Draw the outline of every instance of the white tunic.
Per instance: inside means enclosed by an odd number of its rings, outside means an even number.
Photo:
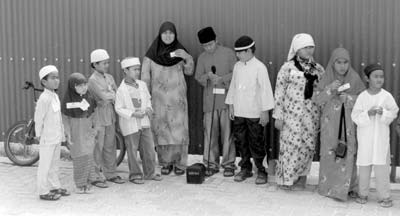
[[[246,63],[240,61],[236,63],[233,70],[233,74],[228,93],[225,102],[227,104],[233,104],[235,116],[247,118],[260,118],[261,111],[269,110],[274,108],[274,98],[266,66],[254,56]]]
[[[392,95],[382,88],[379,93],[374,95],[369,94],[367,90],[362,92],[357,99],[352,112],[351,117],[357,126],[357,138],[358,142],[357,161],[357,165],[361,166],[376,165],[385,165],[387,162],[390,149],[390,128],[389,126],[393,120],[397,117],[397,113],[399,109]],[[375,106],[380,106],[384,109],[382,115],[368,116],[368,110]]]

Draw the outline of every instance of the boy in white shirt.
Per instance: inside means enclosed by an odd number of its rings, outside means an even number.
[[[127,57],[121,61],[121,67],[126,75],[116,92],[115,109],[119,117],[119,125],[127,147],[129,171],[129,181],[136,184],[143,184],[145,179],[158,181],[162,180],[161,176],[155,173],[155,154],[154,143],[150,126],[150,117],[152,114],[151,97],[147,87],[146,83],[138,79],[141,71],[139,58],[131,57]],[[139,149],[140,155],[143,165],[143,172],[140,168],[137,157],[137,150]]]
[[[242,159],[239,164],[241,171],[233,179],[238,182],[244,181],[247,178],[252,176],[252,165],[250,158],[252,157],[258,169],[258,173],[255,184],[266,184],[268,177],[262,162],[266,154],[265,145],[263,137],[264,131],[264,126],[269,122],[269,115],[268,111],[274,108],[274,98],[266,66],[254,56],[255,47],[255,43],[249,36],[241,36],[235,43],[235,51],[239,61],[234,65],[233,74],[228,93],[226,98],[225,103],[229,105],[229,112],[230,118],[234,121],[233,126],[233,134],[235,138],[236,145],[239,149],[240,155]]]
[[[39,76],[41,84],[44,88],[44,92],[40,96],[37,102],[34,117],[36,135],[39,139],[39,152],[40,156],[37,174],[37,185],[40,199],[45,200],[57,200],[62,196],[67,196],[71,194],[65,189],[61,188],[58,173],[58,164],[60,157],[61,142],[65,141],[64,130],[62,122],[61,109],[59,98],[55,91],[59,86],[59,80],[58,69],[53,65],[48,65],[40,69]]]
[[[384,72],[382,67],[377,64],[372,64],[366,67],[364,71],[368,82],[368,89],[363,91],[358,97],[356,101],[352,112],[351,117],[357,126],[357,139],[358,143],[357,160],[357,164],[359,167],[359,197],[355,201],[363,205],[367,202],[368,198],[371,170],[373,165],[376,179],[376,186],[379,203],[382,207],[391,207],[393,204],[390,195],[390,180],[389,176],[390,164],[390,124],[396,118],[399,109],[392,95],[382,88],[384,81]]]

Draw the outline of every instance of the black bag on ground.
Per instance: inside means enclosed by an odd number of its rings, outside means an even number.
[[[335,154],[337,158],[345,158],[347,151],[347,141],[346,128],[345,113],[345,109],[344,104],[342,104],[339,130],[338,140],[338,144],[335,150]],[[345,138],[342,138],[342,132],[344,129],[343,136]]]
[[[190,184],[201,184],[203,183],[205,178],[205,174],[206,168],[204,164],[200,163],[195,163],[188,167],[187,167],[186,171],[187,183]]]

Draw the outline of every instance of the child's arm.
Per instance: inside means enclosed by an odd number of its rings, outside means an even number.
[[[122,117],[122,118],[129,119],[131,118],[133,113],[134,113],[134,110],[126,108],[125,104],[124,103],[124,97],[123,92],[122,92],[119,90],[117,90],[115,102],[115,109],[118,115]]]
[[[276,82],[275,91],[275,105],[273,113],[273,117],[274,119],[283,121],[284,117],[284,108],[285,110],[284,103],[285,97],[288,84],[289,74],[291,69],[289,67],[288,63],[285,63],[281,68],[278,74]]]
[[[93,80],[89,80],[88,85],[88,90],[89,90],[91,94],[96,96],[102,100],[105,101],[109,100],[113,101],[115,99],[115,95],[114,93],[107,90],[102,90],[100,86],[97,81]]]
[[[391,125],[390,124],[397,116],[399,109],[394,99],[390,94],[385,101],[385,104],[387,105],[382,106],[382,114],[379,119],[380,121],[381,122],[387,125]]]
[[[44,120],[50,106],[50,104],[48,100],[45,100],[47,99],[43,97],[39,97],[38,101],[37,101],[34,115],[35,129],[36,136],[39,137],[41,136],[42,130],[44,126]]]
[[[70,119],[71,119],[70,117],[63,114],[62,115],[62,120],[64,127],[64,132],[67,142],[71,145],[73,144],[71,140],[71,132]]]
[[[261,101],[261,109],[262,111],[266,111],[270,110],[274,108],[274,97],[270,81],[268,74],[268,71],[266,67],[262,68],[260,68],[257,74],[257,83],[261,92],[260,91]]]
[[[235,86],[236,81],[235,68],[233,74],[232,78],[228,91],[225,101],[226,102],[224,103],[229,105],[229,116],[231,120],[234,120],[234,107],[233,105],[234,99],[236,92],[236,84]]]
[[[351,118],[357,126],[362,127],[367,126],[371,124],[371,122],[368,111],[370,110],[368,110],[363,108],[363,100],[362,95],[358,97],[356,101],[351,114]]]
[[[146,85],[144,85],[145,98],[144,103],[145,101],[145,110],[146,114],[150,117],[152,115],[153,111],[151,101],[151,96],[148,90]]]

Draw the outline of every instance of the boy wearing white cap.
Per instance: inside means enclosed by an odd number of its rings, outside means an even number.
[[[94,97],[97,103],[97,106],[95,112],[95,117],[97,121],[98,134],[94,154],[94,158],[96,166],[96,172],[99,176],[97,181],[92,182],[93,185],[102,188],[108,187],[105,180],[120,184],[125,183],[116,173],[116,154],[115,131],[115,124],[116,118],[113,105],[115,100],[116,85],[112,75],[108,74],[109,62],[109,56],[106,50],[102,49],[95,49],[90,55],[91,66],[94,70],[93,74],[90,77],[88,83],[88,90]]]
[[[155,154],[154,143],[150,126],[150,117],[152,114],[151,97],[145,82],[138,80],[141,71],[140,68],[140,62],[139,58],[133,57],[127,57],[121,61],[121,67],[125,74],[125,78],[121,83],[116,93],[115,108],[116,111],[119,116],[119,123],[128,151],[129,181],[136,184],[144,184],[144,179],[160,181],[162,179],[160,175],[155,173]],[[137,152],[138,148],[143,164],[143,172],[140,168],[137,158]]]
[[[252,158],[258,170],[257,178],[255,184],[267,184],[268,176],[263,165],[263,160],[266,155],[266,146],[264,138],[264,128],[269,121],[269,110],[273,109],[274,105],[274,101],[273,94],[266,66],[254,56],[255,44],[254,40],[247,36],[241,36],[235,43],[235,51],[239,61],[234,65],[233,74],[228,93],[226,98],[225,103],[229,105],[229,112],[230,118],[234,121],[233,126],[233,133],[241,158],[239,165],[241,170],[234,178],[235,181],[240,182],[252,176],[252,164],[249,158]]]
[[[53,65],[48,65],[40,69],[39,73],[39,77],[44,90],[37,102],[34,117],[36,136],[40,139],[39,148],[39,152],[40,156],[37,177],[37,185],[40,199],[47,200],[57,200],[62,196],[67,196],[71,194],[66,190],[61,188],[61,186],[58,175],[58,162],[60,158],[60,154],[61,142],[65,140],[63,124],[62,125],[61,107],[59,98],[55,91],[59,86],[59,82],[58,69]]]

